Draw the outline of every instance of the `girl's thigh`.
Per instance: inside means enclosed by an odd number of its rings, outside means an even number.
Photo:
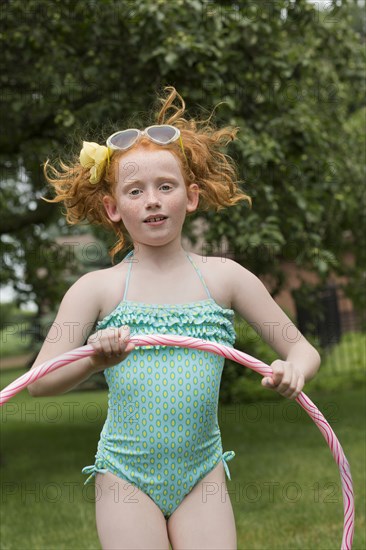
[[[103,474],[97,473],[95,480],[96,523],[99,539],[103,550],[121,549],[140,549],[169,550],[169,542],[166,521],[160,509],[149,496],[130,483],[109,472]]]
[[[224,468],[221,462],[201,480],[197,484],[168,519],[168,535],[174,550],[205,550],[237,550],[237,542],[235,520],[231,502],[226,485]]]

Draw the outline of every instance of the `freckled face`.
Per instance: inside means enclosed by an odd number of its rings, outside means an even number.
[[[165,244],[180,235],[187,212],[192,212],[197,208],[199,196],[197,184],[192,184],[187,191],[179,163],[174,154],[167,150],[146,149],[142,147],[136,147],[120,159],[118,169],[118,177],[114,197],[105,196],[103,200],[107,213],[111,220],[115,222],[122,221],[132,239],[140,242]],[[168,218],[162,223],[156,225],[143,222],[147,217],[158,214],[162,214]]]

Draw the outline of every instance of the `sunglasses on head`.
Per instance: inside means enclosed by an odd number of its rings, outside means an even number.
[[[126,150],[133,146],[141,136],[145,136],[153,142],[160,145],[166,145],[179,139],[183,154],[185,155],[180,130],[177,128],[170,125],[152,125],[142,131],[137,129],[128,129],[116,132],[109,136],[106,143],[109,148],[113,150]]]

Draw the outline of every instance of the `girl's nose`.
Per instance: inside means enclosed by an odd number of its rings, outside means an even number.
[[[153,205],[160,204],[160,201],[158,197],[155,197],[152,193],[151,195],[147,197],[147,201],[146,202],[147,206],[149,206]]]

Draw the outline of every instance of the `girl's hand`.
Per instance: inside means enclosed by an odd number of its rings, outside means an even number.
[[[110,327],[96,332],[89,337],[87,343],[93,347],[98,353],[89,357],[91,369],[94,372],[98,372],[122,362],[135,348],[135,344],[127,341],[130,339],[130,328],[126,325],[120,328]]]
[[[291,399],[295,399],[301,392],[305,384],[304,374],[297,369],[293,363],[286,361],[276,360],[270,365],[273,371],[273,377],[264,377],[261,382],[262,386],[276,391],[285,397]]]

